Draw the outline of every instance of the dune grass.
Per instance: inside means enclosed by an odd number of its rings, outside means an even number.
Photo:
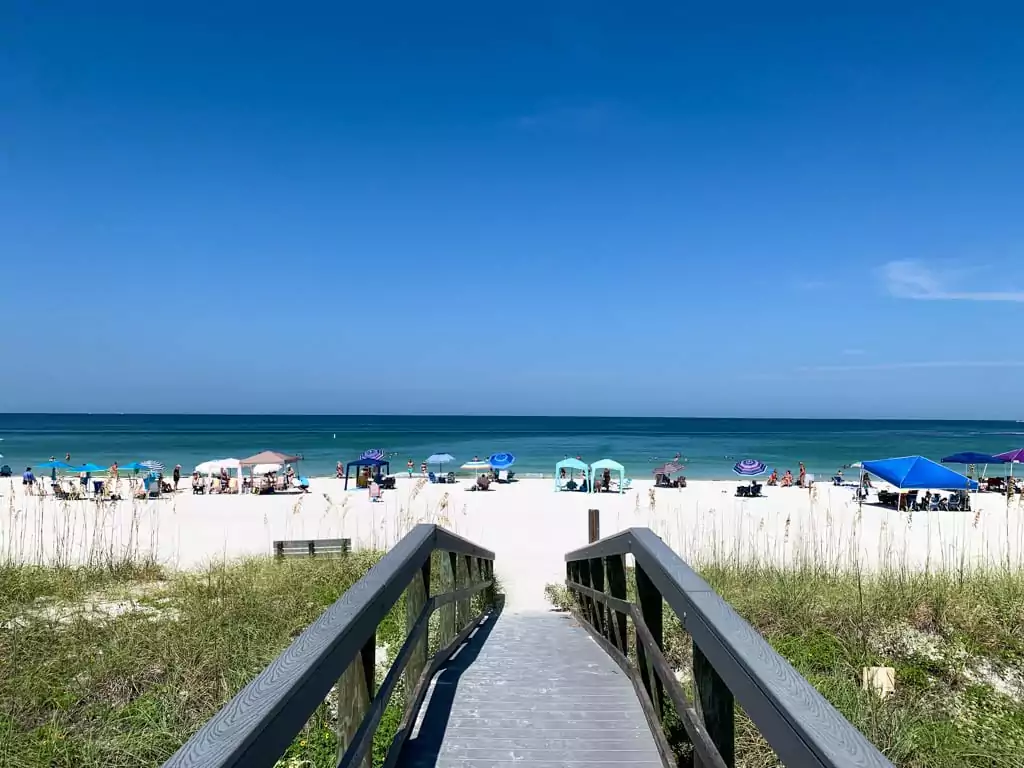
[[[379,555],[358,553],[344,558],[297,559],[278,562],[263,557],[189,573],[171,574],[149,564],[83,568],[0,567],[0,764],[7,766],[121,766],[160,765],[207,719],[249,681],[376,561]],[[287,763],[329,764],[337,749],[329,703],[323,704],[289,751]],[[404,635],[404,605],[401,599],[380,627],[378,643],[400,643]]]
[[[867,575],[808,567],[787,569],[759,564],[732,563],[698,566],[703,577],[802,674],[895,764],[912,768],[943,768],[957,766],[1017,768],[1024,765],[1024,572],[1007,570],[960,571],[955,573],[889,572]],[[780,765],[773,751],[744,713],[737,711],[737,764],[753,768]],[[674,613],[665,606],[665,652],[686,689],[691,685],[692,650],[690,640]],[[896,693],[884,700],[861,689],[861,675],[864,666],[890,666],[896,669]],[[547,594],[564,608],[568,597],[563,587],[550,586]]]

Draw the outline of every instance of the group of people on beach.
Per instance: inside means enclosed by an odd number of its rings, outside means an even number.
[[[767,481],[767,486],[792,487],[794,484],[794,478],[791,470],[787,469],[780,479],[777,469],[773,469]],[[799,474],[796,483],[797,487],[803,488],[807,487],[807,475],[804,463],[800,461],[799,466]]]

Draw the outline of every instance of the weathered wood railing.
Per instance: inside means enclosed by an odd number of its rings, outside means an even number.
[[[575,614],[632,680],[667,764],[671,759],[661,725],[665,713],[664,698],[666,691],[691,743],[695,766],[735,766],[734,723],[734,697],[786,766],[845,768],[892,765],[889,761],[754,630],[693,570],[648,528],[633,528],[566,554],[567,586],[575,601]],[[663,598],[692,638],[694,705],[690,702],[663,653]],[[628,601],[625,555],[633,555],[637,604]],[[627,635],[627,617],[633,622],[634,638]],[[635,649],[636,665],[630,660],[630,648]]]
[[[369,766],[374,735],[394,688],[404,672],[407,678],[405,715],[389,748],[389,759],[397,755],[409,733],[432,676],[494,606],[493,553],[434,525],[419,524],[408,534],[262,672],[215,715],[164,765],[212,768],[274,766],[333,687],[338,682],[338,728],[340,767]],[[379,689],[375,691],[376,632],[378,626],[406,589],[406,637]],[[440,550],[444,581],[450,590],[430,596],[431,555]],[[428,660],[428,627],[431,614],[441,608],[439,651]],[[471,616],[471,597],[482,591],[487,596],[483,612]]]

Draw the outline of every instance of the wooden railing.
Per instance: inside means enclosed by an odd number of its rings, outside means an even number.
[[[264,670],[215,715],[164,765],[212,768],[274,766],[337,682],[339,766],[370,766],[373,736],[394,690],[404,671],[407,680],[405,714],[388,751],[390,763],[404,744],[433,674],[494,606],[493,553],[438,527],[421,523],[408,534]],[[375,691],[376,628],[406,591],[406,637],[379,689]],[[443,581],[450,590],[430,596],[432,553],[441,550]],[[428,627],[431,614],[441,609],[439,651],[428,660]],[[471,597],[482,591],[487,598],[480,614],[471,615]]]
[[[684,562],[648,528],[633,528],[566,554],[567,586],[574,598],[575,612],[597,641],[632,680],[667,765],[673,762],[661,725],[665,712],[666,692],[691,743],[694,765],[732,768],[735,764],[734,701],[742,707],[786,766],[844,768],[892,765],[889,761]],[[663,599],[692,638],[694,704],[690,702],[663,652]],[[634,559],[636,604],[628,601],[626,554]],[[627,635],[627,618],[632,621],[634,637]],[[631,660],[630,649],[635,650],[636,665]]]

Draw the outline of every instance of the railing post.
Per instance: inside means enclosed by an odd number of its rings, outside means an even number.
[[[445,648],[453,641],[457,634],[456,621],[456,602],[449,602],[440,607],[439,628],[439,648]],[[451,592],[457,590],[457,554],[452,552],[440,552],[442,581],[446,592]]]
[[[600,511],[597,509],[588,509],[588,543],[594,543],[600,539]]]
[[[608,591],[611,596],[623,600],[627,600],[627,587],[623,555],[612,555],[605,558],[608,581]],[[621,652],[628,657],[627,617],[623,614],[608,607],[608,632],[612,641]]]
[[[491,581],[490,586],[486,589],[485,594],[486,606],[490,608],[494,608],[496,604],[496,586],[494,582],[494,561],[490,560],[480,559],[481,569],[481,577],[485,580]]]
[[[579,592],[570,585],[579,583],[579,569],[577,561],[568,561],[566,564],[566,575],[568,594],[569,599],[573,605],[579,608]]]
[[[585,593],[581,593],[582,610],[583,616],[587,622],[596,628],[598,625],[595,619],[594,601],[590,596]],[[590,562],[587,558],[577,562],[579,573],[579,583],[588,588],[592,587],[590,575]]]
[[[419,571],[415,573],[406,591],[406,634],[411,633],[427,602],[430,582],[431,559],[429,555]],[[406,704],[411,705],[414,700],[417,684],[426,666],[428,648],[429,628],[415,645],[406,668]]]
[[[605,593],[605,583],[604,564],[602,558],[594,558],[589,560],[589,572],[592,589],[601,593]],[[609,635],[609,629],[605,619],[607,610],[606,606],[600,603],[595,600],[593,605],[594,617],[593,625],[601,635],[607,638]]]
[[[732,768],[735,764],[735,743],[734,700],[733,695],[695,642],[693,642],[693,669],[696,694],[696,708],[704,723],[709,735],[719,752],[726,766]]]
[[[472,580],[472,557],[467,554],[458,558],[457,586],[458,590],[469,586]],[[471,619],[471,598],[465,598],[457,602],[457,632],[461,632],[467,625]]]
[[[641,567],[637,563],[635,569],[638,602],[641,615],[659,649],[664,650],[663,631],[663,615],[662,596]],[[635,638],[639,669],[643,683],[659,720],[664,717],[663,700],[663,684],[654,671],[653,665],[646,652],[641,638],[638,632]]]
[[[376,635],[374,632],[346,670],[336,686],[338,757],[339,762],[349,747],[367,712],[375,693],[375,669]],[[372,755],[368,754],[358,768],[370,768]]]

